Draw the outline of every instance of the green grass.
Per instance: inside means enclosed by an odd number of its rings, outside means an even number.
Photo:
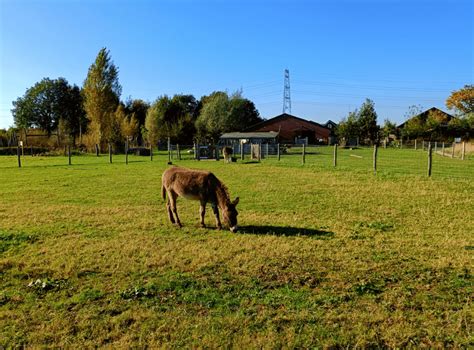
[[[211,170],[229,186],[232,197],[239,196],[239,234],[215,230],[210,208],[206,217],[209,229],[198,228],[198,202],[178,199],[178,209],[184,228],[178,229],[168,223],[160,193],[160,175],[166,167],[167,155],[157,154],[154,160],[132,156],[127,166],[123,156],[115,156],[113,165],[105,157],[82,156],[73,158],[73,166],[68,166],[66,157],[24,157],[22,169],[17,168],[16,157],[0,156],[0,347],[91,347],[95,346],[126,347],[132,346],[269,348],[316,347],[474,347],[472,297],[474,289],[472,262],[474,251],[474,161],[434,157],[433,177],[426,177],[426,152],[409,150],[379,150],[379,172],[373,176],[371,150],[340,151],[337,169],[332,166],[331,150],[325,150],[308,156],[303,167],[299,155],[284,155],[279,163],[274,157],[259,163],[250,162],[226,164],[214,161],[173,161],[184,166]]]

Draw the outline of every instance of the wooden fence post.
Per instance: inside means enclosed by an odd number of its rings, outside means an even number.
[[[337,153],[338,145],[336,144],[334,145],[333,158],[333,166],[336,167],[337,165]]]
[[[108,144],[109,158],[109,163],[112,163],[112,147],[110,143]]]
[[[374,145],[373,158],[373,167],[374,175],[376,175],[377,171],[377,155],[378,149],[377,144]]]
[[[99,148],[98,144],[95,144],[96,156],[99,157]]]
[[[280,145],[278,142],[277,147],[277,156],[279,162],[280,160]]]
[[[416,151],[417,149],[417,139],[415,139],[414,147]]]
[[[302,157],[302,163],[304,166],[305,162],[306,148],[305,148],[306,146],[303,142]]]
[[[266,146],[266,158],[268,158],[269,152],[269,145],[267,141]]]
[[[240,142],[241,154],[241,159],[243,162],[244,158],[244,143],[242,142]]]
[[[128,140],[126,140],[125,147],[125,153],[126,163],[128,166]]]
[[[168,161],[170,164],[171,160],[171,147],[170,138],[169,136],[167,140],[168,156]]]
[[[71,146],[69,145],[67,146],[68,156],[68,165],[71,165]]]
[[[199,162],[200,160],[200,148],[199,143],[196,143],[196,158]]]
[[[465,158],[465,141],[463,141],[462,144],[462,148],[461,159],[464,160]]]
[[[31,146],[31,154],[32,158],[34,155],[33,150],[33,146]]]
[[[445,154],[445,142],[443,142],[442,145],[442,156],[446,155]]]
[[[454,158],[455,154],[455,142],[453,142],[452,145],[452,151],[451,158]]]
[[[432,149],[431,142],[429,142],[428,147],[428,177],[432,176],[431,175],[432,169]]]
[[[19,144],[17,147],[18,166],[20,169],[21,167],[21,152]]]
[[[437,141],[435,141],[435,145],[434,150],[435,154],[437,151]]]
[[[178,143],[177,146],[177,154],[178,160],[181,160],[181,156],[180,147]]]
[[[150,161],[153,161],[153,147],[151,143],[150,146]]]

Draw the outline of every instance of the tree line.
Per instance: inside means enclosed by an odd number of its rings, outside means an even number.
[[[253,102],[243,97],[241,90],[230,94],[223,91],[216,91],[197,100],[193,95],[179,94],[172,96],[161,96],[151,103],[138,99],[121,100],[122,87],[119,82],[119,72],[106,48],[102,48],[89,68],[82,87],[70,85],[65,78],[52,79],[45,78],[26,90],[25,94],[13,102],[12,113],[16,128],[22,133],[22,137],[28,145],[28,132],[31,128],[43,130],[47,136],[56,135],[57,145],[66,144],[80,144],[92,150],[97,144],[103,152],[109,143],[120,149],[126,140],[140,146],[146,143],[155,145],[170,138],[173,143],[188,144],[194,141],[215,143],[223,132],[239,131],[263,121]],[[377,124],[377,115],[374,102],[368,98],[360,107],[343,118],[336,129],[340,144],[356,139],[361,143],[376,143],[391,135],[412,139],[419,138],[432,139],[461,134],[465,139],[474,136],[474,85],[466,85],[465,87],[452,93],[446,101],[447,108],[455,111],[457,118],[447,121],[445,115],[434,112],[424,118],[414,117],[422,113],[421,106],[411,106],[405,116],[408,122],[401,131],[391,120],[386,120],[382,126]],[[0,135],[0,143],[4,144],[3,139],[12,139],[12,132],[2,131]]]
[[[169,138],[176,143],[189,144],[196,140],[203,142],[217,142],[220,135],[225,132],[242,130],[263,120],[253,102],[243,97],[241,90],[232,94],[222,91],[214,92],[197,100],[193,95],[177,94],[171,97],[165,95],[159,97],[151,104],[140,99],[129,99],[121,101],[122,88],[119,82],[119,72],[106,48],[102,48],[89,68],[87,76],[81,88],[75,85],[70,85],[65,78],[52,79],[45,78],[30,88],[13,103],[12,113],[16,127],[23,133],[24,139],[28,143],[28,130],[34,128],[43,130],[47,136],[56,135],[58,146],[62,143],[75,144],[79,143],[92,150],[97,144],[103,152],[109,143],[120,149],[126,140],[140,146],[146,142],[154,145]]]
[[[403,128],[398,128],[396,124],[388,119],[385,120],[383,125],[377,125],[377,115],[374,102],[368,98],[359,109],[349,112],[348,116],[342,119],[337,128],[337,134],[340,143],[344,143],[356,140],[360,143],[371,144],[378,143],[382,140],[393,136],[397,138],[412,139],[436,140],[438,141],[452,139],[455,137],[461,137],[467,139],[474,137],[474,85],[466,85],[459,90],[453,92],[446,100],[446,107],[454,112],[455,117],[450,119],[446,114],[438,110],[431,110],[427,113],[423,113],[423,107],[414,105],[409,107],[405,117],[406,122]]]

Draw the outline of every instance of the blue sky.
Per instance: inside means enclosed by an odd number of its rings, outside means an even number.
[[[88,69],[101,47],[107,47],[120,72],[119,79],[123,89],[122,98],[140,98],[151,102],[163,94],[193,94],[197,99],[216,90],[234,91],[242,88],[244,96],[252,100],[263,117],[269,118],[282,113],[284,69],[290,69],[292,114],[319,122],[338,121],[369,98],[373,100],[381,123],[387,118],[396,122],[402,122],[409,106],[415,104],[427,108],[434,106],[446,110],[444,103],[449,94],[474,80],[474,17],[472,1],[403,0],[285,1],[258,0],[250,1],[222,1],[66,0],[0,0],[0,129],[12,125],[11,102],[44,77],[64,77],[72,84],[82,85]]]

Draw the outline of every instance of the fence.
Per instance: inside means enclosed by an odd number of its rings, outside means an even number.
[[[243,144],[233,146],[233,161],[238,162],[252,162],[273,163],[282,166],[303,166],[319,169],[336,169],[347,170],[363,173],[403,174],[412,175],[469,178],[474,178],[474,145],[466,143],[430,143],[425,141],[417,144],[410,144],[390,146],[382,144],[378,147],[360,147],[346,148],[335,146],[307,145],[295,144],[263,144],[259,145]],[[95,154],[101,162],[116,163],[125,163],[141,161],[153,161],[153,157],[160,156],[159,161],[166,161],[174,163],[192,160],[222,160],[222,146],[216,145],[186,145],[168,144],[166,148],[161,150],[142,147],[130,148],[125,144],[125,153],[119,153],[110,146],[107,154],[98,154],[98,148]],[[28,157],[51,155],[65,156],[67,158],[58,157],[57,164],[72,165],[85,153],[81,150],[69,147],[59,150],[49,150],[45,148],[9,147],[11,148],[0,148],[0,154],[15,155],[17,166],[21,167],[29,164]]]

